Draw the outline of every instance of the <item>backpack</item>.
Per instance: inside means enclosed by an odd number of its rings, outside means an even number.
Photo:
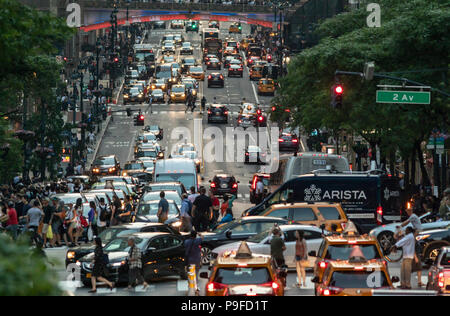
[[[107,221],[108,217],[108,213],[107,208],[106,206],[100,206],[100,215],[99,217],[100,221],[104,222]]]

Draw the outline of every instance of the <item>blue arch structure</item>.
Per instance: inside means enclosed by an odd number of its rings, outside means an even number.
[[[213,20],[235,22],[258,25],[265,27],[272,27],[272,22],[274,18],[273,14],[261,13],[220,13],[200,12],[174,11],[133,10],[129,10],[129,23],[137,23],[157,21],[184,20]],[[84,15],[84,26],[79,28],[87,32],[111,27],[110,18],[111,10],[97,9],[87,9]],[[117,21],[118,25],[122,25],[126,24],[126,15],[124,11],[119,11]]]

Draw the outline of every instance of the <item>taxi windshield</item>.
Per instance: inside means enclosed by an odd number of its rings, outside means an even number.
[[[172,89],[172,92],[185,92],[185,88],[183,87],[178,86],[174,86]]]
[[[215,277],[214,282],[230,285],[241,284],[262,284],[272,282],[271,277],[269,272],[266,267],[243,267],[241,268],[218,268]]]
[[[191,67],[190,70],[192,72],[203,72],[203,71],[202,67]]]
[[[329,285],[334,287],[343,288],[372,288],[389,287],[388,281],[384,272],[379,271],[375,272],[379,275],[376,282],[368,282],[374,272],[372,271],[336,271],[332,274]],[[371,283],[373,283],[372,287]]]
[[[146,216],[156,216],[158,212],[159,208],[159,201],[152,203],[148,203],[140,205],[138,210],[137,215]],[[169,215],[178,215],[178,212],[176,207],[174,203],[169,203]]]
[[[125,164],[124,169],[129,170],[138,170],[142,169],[142,164],[140,163],[128,163],[130,164]]]
[[[362,253],[366,260],[381,259],[379,252],[377,248],[374,244],[362,244],[358,245],[346,244],[342,244],[338,245],[329,245],[327,249],[327,253],[326,254],[325,259],[336,260],[347,260],[351,257],[356,256],[362,252]]]

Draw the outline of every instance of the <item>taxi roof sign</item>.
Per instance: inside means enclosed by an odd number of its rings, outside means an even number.
[[[236,259],[249,259],[253,258],[252,252],[251,251],[246,241],[242,241],[236,253],[235,258]]]
[[[344,235],[359,235],[358,231],[355,225],[352,221],[348,221],[345,226],[345,228],[343,232]]]

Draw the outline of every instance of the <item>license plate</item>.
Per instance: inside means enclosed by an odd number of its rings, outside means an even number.
[[[86,276],[87,279],[90,279],[92,277],[91,273],[87,273]]]

